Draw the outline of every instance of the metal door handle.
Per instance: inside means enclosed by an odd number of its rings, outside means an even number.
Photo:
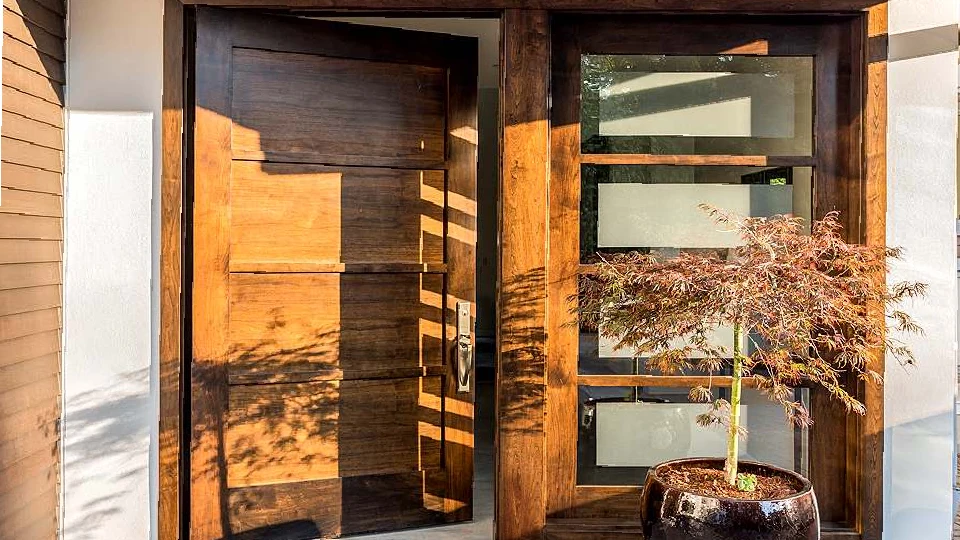
[[[473,348],[471,326],[471,302],[457,302],[457,309],[458,320],[457,353],[457,393],[469,393],[471,390],[471,377],[473,369]]]

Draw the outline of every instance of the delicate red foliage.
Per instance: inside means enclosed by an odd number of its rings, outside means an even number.
[[[666,260],[639,253],[617,255],[603,260],[595,273],[583,278],[579,303],[582,323],[619,342],[619,346],[648,357],[647,366],[666,375],[699,370],[713,374],[730,367],[732,352],[707,340],[718,325],[741,326],[750,344],[743,358],[745,375],[753,375],[759,388],[783,407],[788,418],[801,426],[812,423],[807,409],[794,399],[793,387],[803,384],[822,386],[851,412],[864,414],[864,406],[850,390],[848,374],[878,385],[883,380],[874,363],[882,352],[906,364],[914,362],[910,349],[887,332],[887,323],[900,332],[923,333],[911,317],[897,307],[904,299],[925,295],[924,283],[898,283],[888,287],[885,282],[889,259],[900,258],[899,249],[849,244],[842,239],[840,222],[834,213],[812,224],[810,235],[805,233],[802,219],[789,217],[742,218],[708,206],[703,207],[719,224],[737,231],[744,242],[725,261],[714,255],[687,252]],[[701,418],[701,423],[724,423],[731,407],[724,401],[715,401],[712,413]],[[712,401],[711,388],[694,388],[690,397],[698,401]]]

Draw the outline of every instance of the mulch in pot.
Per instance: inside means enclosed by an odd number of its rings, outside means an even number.
[[[787,498],[800,492],[804,487],[794,478],[761,468],[741,468],[741,473],[756,474],[758,480],[756,490],[751,492],[742,491],[727,483],[721,461],[719,467],[701,466],[670,466],[659,469],[656,474],[668,486],[699,495],[711,497],[721,497],[748,500],[767,500]]]

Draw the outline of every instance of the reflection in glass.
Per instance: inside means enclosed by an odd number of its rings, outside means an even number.
[[[679,166],[583,165],[581,175],[581,260],[586,263],[595,261],[598,252],[642,251],[671,257],[681,250],[714,251],[720,258],[726,258],[731,250],[739,241],[736,235],[717,226],[698,206],[705,203],[745,216],[763,217],[778,214],[791,214],[809,221],[812,208],[813,170],[809,167]]]
[[[582,80],[582,107],[581,116],[583,153],[595,153],[811,155],[813,116],[813,57],[620,55],[585,55],[581,57]]]
[[[688,388],[620,387],[599,387],[579,386],[578,485],[641,485],[650,467],[668,460],[686,457],[722,457],[725,452],[725,433],[722,427],[703,428],[696,424],[696,416],[706,410],[707,405],[688,402]],[[808,467],[808,445],[807,430],[788,425],[784,419],[782,408],[754,389],[744,389],[742,415],[749,433],[741,448],[741,458],[765,462],[806,474]],[[797,398],[809,404],[808,390],[798,389]],[[715,397],[727,397],[728,389],[714,388]]]

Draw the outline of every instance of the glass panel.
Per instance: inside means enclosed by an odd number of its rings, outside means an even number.
[[[581,214],[581,260],[586,263],[595,262],[600,253],[639,251],[668,257],[683,252],[711,253],[726,259],[740,239],[733,233],[723,231],[697,205],[707,203],[726,210],[749,216],[768,216],[776,214],[792,214],[809,220],[812,208],[813,172],[810,167],[672,166],[620,166],[586,165],[582,167]],[[579,374],[654,374],[646,368],[643,358],[634,359],[634,350],[616,348],[616,343],[587,329],[580,331]],[[730,327],[718,327],[711,342],[732,349],[733,333]],[[759,337],[745,342],[745,351],[750,354]]]
[[[736,234],[722,230],[697,206],[703,202],[741,215],[758,217],[779,214],[792,214],[810,220],[812,206],[813,170],[807,167],[689,166],[583,165],[581,177],[581,260],[586,263],[595,262],[598,252],[640,251],[670,256],[683,251],[708,251],[724,258],[739,241]]]
[[[587,153],[786,155],[806,156],[812,154],[813,102],[813,57],[616,55],[585,55],[581,57],[582,77],[582,152]]]
[[[661,388],[599,387],[579,386],[578,485],[641,485],[650,467],[668,460],[686,457],[722,457],[725,453],[725,430],[721,427],[703,428],[696,424],[696,416],[707,409],[708,405],[688,402],[688,388]],[[748,431],[747,439],[741,443],[740,458],[766,462],[807,475],[809,450],[807,430],[788,425],[783,416],[783,409],[754,389],[744,389],[741,416]],[[805,389],[797,389],[797,398],[809,404],[809,392]],[[714,389],[715,397],[729,397],[729,389]]]

